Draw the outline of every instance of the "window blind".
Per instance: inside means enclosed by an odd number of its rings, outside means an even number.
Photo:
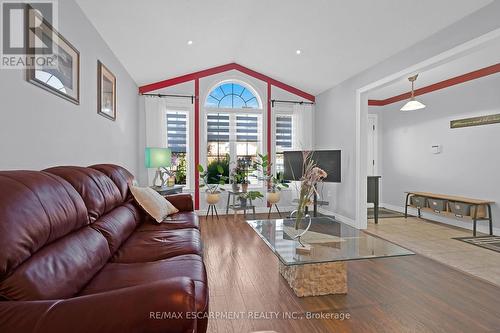
[[[167,112],[167,147],[171,149],[172,152],[177,153],[187,153],[187,114],[179,112]]]
[[[259,121],[258,116],[248,115],[236,115],[236,140],[239,142],[259,142],[258,123]]]
[[[293,126],[292,121],[292,116],[280,116],[282,115],[276,117],[276,146],[277,150],[288,149],[292,148],[292,144],[293,140],[292,135],[292,130]]]
[[[230,122],[229,115],[221,114],[207,114],[207,140],[210,142],[229,142],[230,135],[229,131],[230,127]]]

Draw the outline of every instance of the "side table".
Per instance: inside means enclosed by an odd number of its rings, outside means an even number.
[[[242,206],[241,204],[237,204],[236,201],[239,195],[244,193],[246,192],[227,190],[225,191],[229,194],[228,195],[226,210],[226,215],[229,213],[229,209],[233,210],[236,216],[237,212],[243,210],[244,212],[245,217],[246,215],[246,211],[248,210],[252,210],[254,219],[255,217],[255,207],[253,204],[251,199],[247,199],[247,202],[248,201],[246,206]],[[231,202],[231,198],[232,196],[232,200]]]
[[[171,186],[166,186],[162,187],[158,186],[152,186],[151,188],[159,193],[160,195],[165,196],[169,195],[182,193],[182,191],[184,187],[184,185],[175,185]]]

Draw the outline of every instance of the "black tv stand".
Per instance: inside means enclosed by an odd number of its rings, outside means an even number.
[[[313,217],[317,217],[318,213],[318,203],[321,205],[328,205],[329,203],[329,201],[318,201],[318,198],[316,193],[314,193],[313,198]],[[305,213],[307,214],[309,213],[309,209],[307,205],[305,208]],[[295,199],[291,202],[298,203],[298,199]]]
[[[317,217],[317,212],[318,214],[317,207],[317,197],[318,196],[314,195],[313,204],[313,217]],[[307,214],[309,213],[309,209],[308,206],[306,206],[305,211],[306,215]]]
[[[316,193],[314,193],[313,198],[313,217],[317,217],[318,213],[318,202],[322,205],[327,205],[330,203],[327,201],[318,201],[318,197]],[[308,212],[308,206],[306,206],[306,211],[305,209],[306,215]]]

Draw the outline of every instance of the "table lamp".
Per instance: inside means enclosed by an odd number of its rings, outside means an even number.
[[[164,187],[165,183],[164,174],[169,174],[169,171],[165,168],[171,166],[171,150],[167,148],[146,147],[145,152],[145,164],[146,168],[157,168],[153,182],[153,186],[156,186],[157,179],[160,178],[162,184],[158,187]]]

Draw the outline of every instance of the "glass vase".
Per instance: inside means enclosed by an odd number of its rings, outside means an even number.
[[[301,237],[306,234],[311,226],[312,222],[311,216],[309,214],[305,214],[305,211],[300,214],[299,210],[295,210],[289,215],[292,219],[296,218],[296,228],[297,230],[300,223],[301,222],[307,221],[307,225],[305,229],[301,232],[293,237],[293,239],[296,239],[302,247],[303,247],[307,246],[302,242]]]

